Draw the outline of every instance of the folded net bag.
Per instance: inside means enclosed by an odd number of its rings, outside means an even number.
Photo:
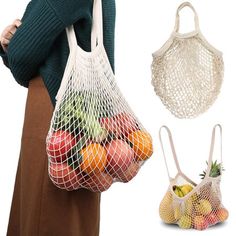
[[[170,130],[164,125],[160,130],[160,138],[170,183],[167,191],[163,199],[160,204],[159,209],[160,218],[167,224],[177,224],[180,228],[189,229],[191,228],[199,230],[203,230],[211,226],[224,221],[228,218],[228,212],[222,203],[220,185],[222,170],[222,155],[221,158],[221,162],[216,171],[215,162],[212,161],[214,148],[216,127],[219,127],[220,131],[220,135],[222,135],[222,129],[220,125],[216,125],[213,130],[212,137],[209,160],[208,161],[208,166],[203,179],[199,184],[196,184],[181,171],[179,163],[176,154]],[[175,178],[171,178],[163,146],[161,135],[161,131],[163,128],[167,130],[174,159],[178,172]]]
[[[174,30],[171,36],[161,49],[153,53],[152,72],[152,84],[156,93],[160,98],[162,102],[173,115],[179,118],[193,118],[206,111],[214,102],[219,94],[223,78],[224,68],[222,53],[209,44],[202,34],[199,28],[199,23],[198,16],[194,8],[188,1],[179,6],[176,15],[176,21]],[[193,11],[195,15],[195,29],[193,32],[184,34],[179,33],[179,11],[185,7],[190,7]]]
[[[106,53],[103,43],[102,11],[101,0],[94,0],[93,15],[93,22],[91,38],[91,52],[87,52],[81,49],[77,44],[76,38],[73,26],[66,28],[70,51],[68,60],[60,88],[56,97],[57,100],[46,142],[46,148],[49,162],[48,169],[50,178],[57,187],[68,190],[75,190],[81,188],[85,188],[95,192],[101,192],[107,190],[114,181],[128,182],[137,174],[141,166],[152,154],[153,150],[151,137],[136,117],[127,103],[116,83],[115,78]]]

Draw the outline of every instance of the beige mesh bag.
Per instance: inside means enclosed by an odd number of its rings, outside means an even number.
[[[179,6],[176,15],[176,22],[174,30],[171,36],[161,49],[157,51],[153,54],[152,71],[152,84],[156,93],[160,98],[162,102],[173,115],[179,118],[193,118],[206,111],[214,102],[219,94],[223,78],[224,68],[222,53],[211,46],[203,36],[199,28],[199,23],[198,16],[194,8],[188,1]],[[190,7],[193,11],[195,15],[195,29],[193,32],[184,34],[179,33],[179,11],[186,6]]]
[[[49,177],[56,186],[62,189],[71,190],[76,190],[80,188],[85,188],[95,192],[101,192],[107,190],[113,182],[128,182],[137,174],[141,166],[152,154],[153,149],[151,137],[143,127],[130,108],[118,87],[106,53],[103,44],[103,37],[102,14],[101,0],[94,0],[93,15],[93,23],[91,39],[92,45],[92,52],[84,52],[77,44],[76,38],[73,26],[66,29],[70,49],[70,53],[60,88],[56,98],[57,100],[46,142],[49,165],[48,166]]]
[[[224,221],[228,218],[228,212],[224,207],[222,203],[220,185],[222,169],[222,157],[221,159],[220,168],[215,176],[212,159],[214,148],[216,127],[220,127],[220,135],[222,135],[222,130],[220,125],[216,125],[213,130],[212,137],[209,160],[208,161],[208,167],[205,173],[205,176],[199,184],[196,184],[181,171],[177,158],[170,130],[164,125],[160,130],[160,138],[164,157],[170,182],[167,192],[160,204],[159,211],[160,216],[163,221],[168,224],[178,224],[180,228],[187,229],[194,228],[192,229],[203,230],[211,226]],[[170,175],[164,150],[161,135],[161,131],[164,127],[167,130],[174,159],[178,172],[175,178],[171,178]]]

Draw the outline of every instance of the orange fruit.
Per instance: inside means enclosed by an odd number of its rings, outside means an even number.
[[[142,161],[147,159],[152,155],[153,151],[152,139],[150,135],[146,132],[139,130],[138,130],[131,132],[128,136],[128,140],[132,143],[134,152],[135,152],[135,156],[138,161]]]
[[[81,150],[80,153],[82,157],[81,170],[87,173],[88,174],[92,173],[94,174],[99,173],[104,171],[107,161],[107,154],[105,148],[99,144],[95,143],[93,143],[89,145]]]

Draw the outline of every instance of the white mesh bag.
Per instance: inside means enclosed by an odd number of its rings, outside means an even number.
[[[224,221],[228,219],[228,212],[222,203],[220,184],[222,172],[222,157],[216,173],[215,162],[212,161],[214,149],[215,137],[215,131],[218,126],[220,129],[220,137],[222,137],[222,129],[220,125],[216,125],[213,130],[210,153],[207,170],[205,171],[203,180],[198,184],[196,184],[182,172],[177,158],[170,130],[165,125],[160,129],[160,139],[166,166],[170,182],[167,192],[160,204],[159,209],[160,218],[167,224],[177,224],[180,228],[187,229],[191,229],[203,230],[211,226]],[[167,130],[174,159],[178,172],[175,178],[171,178],[170,175],[164,150],[161,135],[161,131],[163,127]],[[222,148],[221,150],[221,156],[222,154]]]
[[[94,0],[93,15],[93,22],[91,39],[92,45],[92,52],[84,52],[77,44],[76,38],[73,26],[66,29],[69,44],[70,52],[68,60],[60,88],[56,97],[57,100],[46,142],[49,165],[48,170],[50,178],[57,187],[68,190],[76,190],[80,188],[85,188],[95,192],[101,192],[107,190],[114,181],[126,182],[130,181],[137,173],[142,164],[152,155],[153,149],[151,136],[147,133],[130,108],[119,89],[115,81],[114,75],[104,48],[103,41],[102,11],[101,0]]]
[[[198,16],[194,8],[188,1],[179,6],[176,15],[176,21],[174,30],[169,39],[164,45],[164,46],[153,54],[152,71],[152,84],[156,93],[160,98],[162,102],[173,115],[179,118],[193,118],[206,111],[214,102],[219,94],[222,83],[224,71],[224,65],[222,55],[223,54],[209,44],[202,34],[199,28],[199,23]],[[186,6],[190,7],[193,11],[195,15],[195,30],[192,32],[184,34],[179,33],[179,11]]]

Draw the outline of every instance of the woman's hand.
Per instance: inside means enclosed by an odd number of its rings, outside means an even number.
[[[17,29],[21,24],[21,21],[18,19],[16,19],[13,23],[5,28],[1,35],[0,39],[1,45],[4,51],[6,52],[7,50],[8,44],[9,44],[11,39],[15,33]]]

